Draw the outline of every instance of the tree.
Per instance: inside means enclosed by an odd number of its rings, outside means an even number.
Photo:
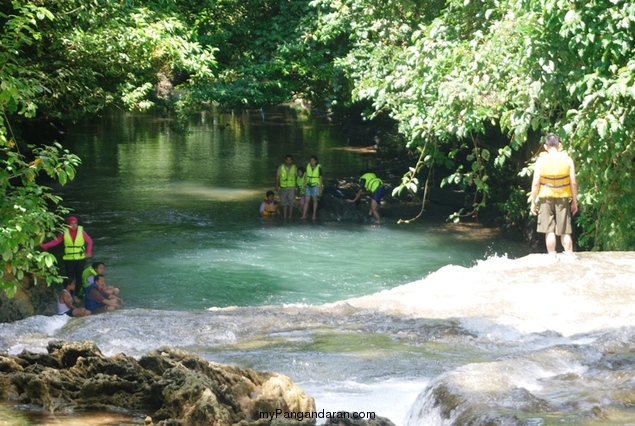
[[[181,104],[184,109],[197,111],[204,103],[214,102],[222,108],[239,110],[277,105],[295,98],[302,98],[323,107],[341,98],[350,99],[350,92],[345,80],[334,66],[333,61],[337,53],[346,44],[321,41],[315,33],[315,23],[321,9],[311,6],[309,0],[282,1],[278,0],[222,0],[211,2],[198,2],[183,0],[178,2],[177,10],[182,20],[195,29],[199,44],[218,48],[216,55],[218,65],[215,74],[197,82],[186,95]]]
[[[635,206],[629,201],[633,193],[633,111],[635,56],[635,3],[617,0],[611,1],[518,0],[448,1],[436,16],[426,15],[417,23],[406,21],[398,13],[382,14],[383,20],[373,17],[378,4],[369,0],[326,1],[334,11],[349,10],[361,12],[347,14],[347,26],[354,33],[355,44],[346,57],[338,61],[354,83],[354,99],[372,99],[375,113],[386,110],[398,121],[411,149],[420,150],[420,162],[405,175],[402,186],[417,189],[421,167],[454,168],[441,183],[476,194],[469,213],[476,214],[490,203],[493,176],[504,176],[496,170],[507,168],[512,176],[494,185],[508,188],[507,193],[497,190],[499,206],[527,210],[526,204],[518,206],[519,192],[526,194],[533,159],[541,147],[540,137],[549,131],[558,133],[578,165],[582,214],[578,220],[583,232],[578,242],[589,249],[633,249],[635,245],[633,225],[621,218],[634,212]],[[388,34],[403,28],[403,37],[393,37],[401,43],[386,43],[389,37],[371,37],[377,32]],[[413,4],[406,0],[379,3],[392,5],[394,11],[406,10]],[[327,19],[320,27],[328,33],[336,35],[341,27]]]
[[[48,188],[36,182],[36,178],[42,172],[64,184],[69,179],[73,179],[79,159],[63,150],[59,144],[41,147],[27,146],[34,160],[28,161],[21,151],[11,128],[9,116],[15,113],[27,117],[34,117],[36,110],[34,99],[45,90],[38,82],[39,72],[23,67],[15,53],[34,42],[40,35],[37,29],[38,20],[53,18],[47,10],[27,4],[15,15],[0,14],[4,21],[3,31],[0,35],[0,43],[6,48],[0,52],[0,80],[2,84],[0,95],[0,198],[0,278],[0,287],[11,297],[26,272],[43,276],[48,284],[59,280],[55,266],[55,257],[49,253],[36,251],[37,246],[48,231],[54,228],[59,216],[67,211],[59,205],[60,198],[52,194]],[[48,203],[56,207],[51,212]]]
[[[201,48],[183,22],[132,2],[81,1],[72,0],[25,2],[15,0],[0,7],[0,148],[0,273],[3,289],[11,296],[25,273],[43,277],[48,284],[60,280],[53,255],[38,250],[38,246],[46,236],[60,229],[61,217],[67,211],[50,189],[42,184],[42,177],[47,176],[63,185],[74,176],[80,160],[55,141],[38,147],[21,137],[20,128],[32,125],[36,118],[73,119],[111,107],[146,109],[153,105],[152,90],[162,74],[169,76],[174,72],[188,73],[187,85],[209,76],[214,65],[213,48]]]

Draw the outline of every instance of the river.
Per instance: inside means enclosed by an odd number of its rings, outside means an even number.
[[[265,191],[273,187],[276,168],[290,152],[301,165],[316,153],[328,180],[357,175],[359,170],[372,164],[372,158],[349,151],[336,126],[291,108],[279,108],[265,113],[205,114],[193,118],[186,132],[172,132],[168,121],[157,116],[124,114],[83,121],[70,129],[67,145],[84,160],[76,180],[59,191],[95,242],[94,259],[106,262],[107,283],[120,287],[127,304],[126,310],[82,319],[36,316],[10,324],[0,324],[0,350],[18,354],[21,350],[44,351],[50,339],[93,340],[107,356],[122,352],[137,357],[164,345],[186,349],[213,361],[287,374],[316,400],[317,409],[374,412],[399,425],[457,425],[479,409],[494,419],[515,416],[526,425],[569,424],[635,424],[632,402],[633,328],[635,292],[631,288],[635,259],[632,253],[580,254],[577,259],[552,264],[543,254],[530,254],[526,247],[500,239],[490,230],[424,220],[399,226],[394,218],[385,218],[381,224],[290,221],[262,221],[256,213]],[[1,424],[104,424],[103,415],[35,414],[5,409],[0,407]],[[116,424],[139,424],[144,419],[117,415]],[[449,411],[443,405],[458,399],[462,402]],[[445,397],[439,389],[452,389]]]

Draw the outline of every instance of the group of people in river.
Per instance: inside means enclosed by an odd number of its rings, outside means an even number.
[[[545,234],[546,251],[556,259],[556,243],[559,236],[565,254],[573,255],[573,247],[571,217],[578,212],[577,197],[577,185],[573,161],[562,149],[562,144],[556,135],[550,134],[545,137],[543,154],[538,158],[534,171],[531,196],[531,213],[537,216],[537,231]],[[42,249],[46,250],[64,243],[64,260],[66,275],[63,288],[57,298],[57,314],[78,317],[125,307],[124,301],[119,296],[119,288],[106,285],[103,262],[95,262],[86,267],[86,258],[92,258],[93,241],[75,217],[67,218],[67,226],[57,238],[41,245]],[[297,197],[302,220],[308,218],[310,204],[313,221],[317,219],[318,203],[324,189],[322,169],[315,154],[311,156],[306,167],[295,167],[293,155],[287,153],[283,163],[277,168],[275,188],[280,201],[276,201],[274,191],[268,191],[260,207],[260,215],[268,217],[280,216],[291,220]],[[386,191],[383,181],[371,172],[364,172],[359,179],[359,190],[354,198],[346,200],[354,204],[365,190],[371,194],[368,215],[380,222],[378,208]],[[79,306],[84,301],[84,307]]]
[[[559,236],[565,255],[573,255],[572,216],[578,212],[577,196],[578,190],[573,159],[564,151],[559,137],[554,134],[547,134],[544,139],[544,151],[537,160],[535,166],[530,199],[531,203],[530,212],[537,217],[537,232],[545,234],[545,243],[548,254],[557,259],[557,240]],[[281,216],[286,219],[291,219],[297,198],[302,220],[308,217],[309,207],[312,203],[312,218],[316,221],[319,199],[324,190],[322,170],[316,156],[312,154],[306,168],[296,167],[293,162],[293,155],[287,154],[283,163],[277,168],[276,179],[276,189],[279,201],[276,200],[274,191],[268,191],[260,207],[260,215],[267,217]],[[386,190],[383,181],[372,172],[363,172],[359,179],[360,188],[355,197],[346,201],[354,204],[365,190],[371,194],[368,215],[373,217],[376,221],[381,221],[378,209]]]
[[[92,257],[93,241],[83,227],[78,225],[77,217],[72,216],[67,219],[67,227],[55,239],[41,245],[42,249],[47,250],[60,244],[64,243],[64,253],[63,258],[66,276],[63,283],[63,288],[57,296],[57,314],[73,317],[79,317],[122,308],[126,305],[119,296],[119,288],[106,285],[105,274],[105,264],[101,262],[94,262],[86,267],[86,259]],[[84,306],[80,306],[83,302]]]
[[[284,163],[277,168],[276,177],[275,192],[271,190],[266,192],[265,197],[260,206],[260,215],[264,217],[280,217],[291,220],[296,202],[301,214],[301,219],[307,219],[310,211],[314,222],[317,218],[318,204],[324,189],[323,174],[317,156],[311,155],[307,167],[295,167],[293,154],[287,154],[284,159]],[[385,187],[383,181],[370,171],[361,174],[359,181],[360,188],[354,199],[346,200],[351,203],[355,203],[360,197],[364,190],[368,191],[371,195],[370,208],[368,214],[380,223],[381,218],[377,210],[385,193]],[[276,191],[279,195],[276,201]]]

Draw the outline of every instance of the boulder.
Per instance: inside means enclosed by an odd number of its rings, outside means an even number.
[[[384,417],[377,416],[373,418],[365,419],[357,416],[355,412],[339,412],[337,417],[332,417],[328,419],[325,423],[325,425],[330,426],[396,426],[393,422],[388,419]]]
[[[35,315],[52,315],[56,314],[56,304],[55,300],[61,288],[59,285],[48,287],[43,279],[36,279],[28,273],[21,281],[17,289],[16,293],[12,298],[8,298],[4,291],[0,289],[0,323],[10,322],[20,320]],[[4,279],[8,279],[8,274],[5,274]]]
[[[150,352],[138,360],[122,354],[105,357],[93,342],[73,342],[51,341],[48,346],[48,354],[35,354],[26,351],[16,356],[0,355],[0,398],[42,410],[55,411],[61,410],[129,412],[133,414],[146,414],[146,424],[175,425],[232,425],[273,424],[270,419],[265,419],[262,413],[303,413],[315,411],[315,401],[309,397],[286,376],[276,373],[262,372],[209,362],[196,355],[177,349],[163,348]],[[315,420],[306,419],[302,422],[279,415],[274,423],[282,426],[287,424],[304,425],[315,424]]]

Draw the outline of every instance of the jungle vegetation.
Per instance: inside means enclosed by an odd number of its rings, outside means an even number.
[[[300,97],[325,110],[339,110],[363,104],[367,121],[386,116],[395,121],[404,148],[419,155],[403,178],[401,189],[420,194],[433,170],[439,185],[470,193],[470,204],[451,218],[476,217],[484,209],[494,209],[502,222],[522,228],[528,221],[527,195],[532,165],[546,133],[558,133],[576,164],[579,185],[578,246],[588,250],[635,250],[634,193],[635,3],[623,0],[183,0],[13,0],[0,5],[0,268],[3,289],[11,295],[24,274],[36,274],[50,283],[59,280],[52,254],[38,250],[38,244],[62,227],[63,201],[43,184],[45,177],[63,184],[72,178],[82,161],[57,142],[35,139],[27,130],[33,126],[51,127],[111,108],[139,109],[163,108],[178,118],[214,103],[224,109],[262,108]],[[182,90],[177,98],[161,89],[166,83]]]

